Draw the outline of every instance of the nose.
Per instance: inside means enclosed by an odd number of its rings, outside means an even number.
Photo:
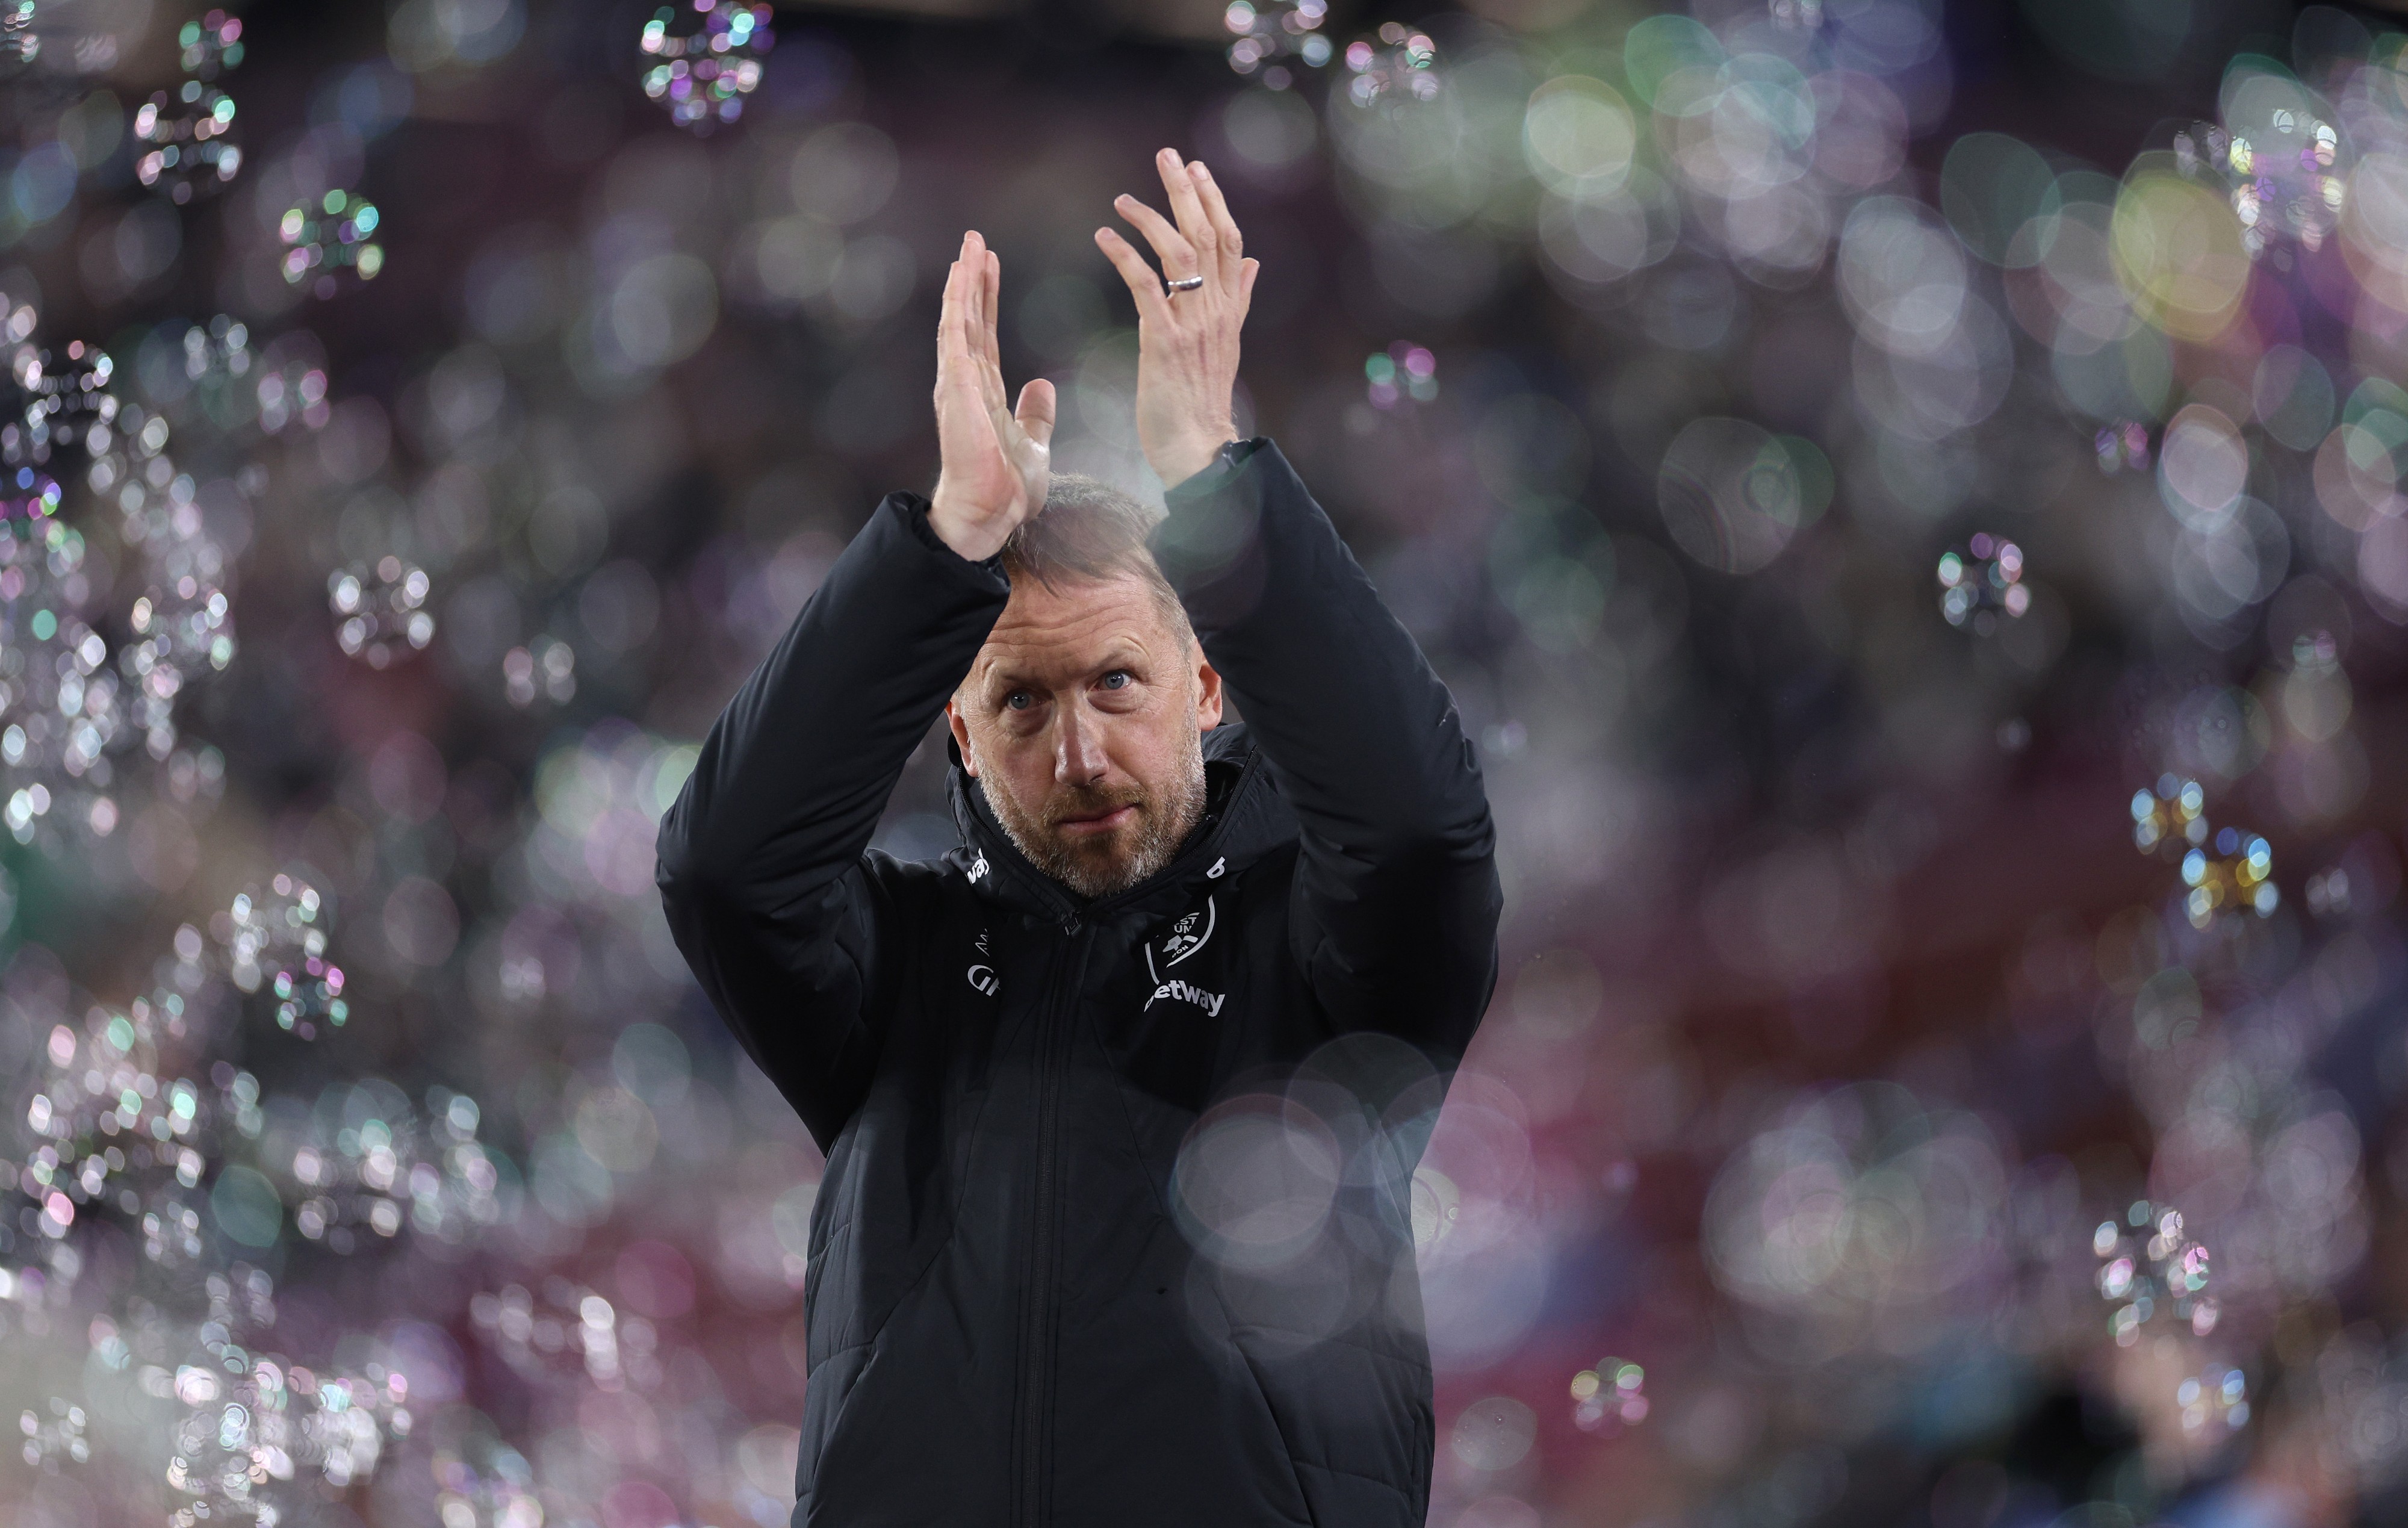
[[[1082,706],[1074,704],[1061,708],[1056,744],[1056,778],[1059,783],[1074,786],[1090,785],[1103,777],[1108,767],[1097,723]]]

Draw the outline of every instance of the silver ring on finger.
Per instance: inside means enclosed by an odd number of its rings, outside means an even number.
[[[1180,279],[1167,281],[1167,290],[1170,293],[1175,293],[1198,289],[1204,284],[1204,279],[1200,274]]]

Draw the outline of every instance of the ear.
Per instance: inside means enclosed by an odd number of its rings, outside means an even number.
[[[974,755],[971,749],[967,721],[953,699],[948,699],[944,708],[947,723],[963,761],[964,770],[971,778],[976,778],[978,773]]]
[[[1197,720],[1199,731],[1210,731],[1220,724],[1223,714],[1223,689],[1222,679],[1217,670],[1203,655],[1199,643],[1195,645],[1197,683]]]

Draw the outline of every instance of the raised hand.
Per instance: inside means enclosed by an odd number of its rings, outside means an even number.
[[[1240,355],[1240,334],[1260,263],[1243,256],[1241,238],[1216,183],[1203,163],[1183,164],[1175,151],[1165,147],[1156,157],[1176,223],[1131,195],[1116,197],[1115,209],[1144,235],[1162,265],[1161,278],[1118,232],[1099,227],[1095,238],[1127,283],[1138,305],[1140,347],[1135,416],[1140,442],[1148,461],[1167,487],[1210,466],[1220,446],[1234,437],[1233,395]],[[1191,290],[1166,291],[1165,281],[1200,277],[1203,284]]]
[[[934,396],[942,467],[928,512],[931,526],[949,547],[968,559],[982,560],[999,551],[1014,528],[1043,508],[1050,476],[1050,446],[1057,402],[1052,382],[1033,379],[1021,391],[1016,408],[1008,408],[996,337],[999,260],[974,230],[965,235],[960,254],[949,269],[939,331],[939,368]]]

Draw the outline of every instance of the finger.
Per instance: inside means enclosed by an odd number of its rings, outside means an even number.
[[[965,263],[958,258],[950,267],[941,302],[937,339],[939,367],[938,386],[942,391],[960,348],[959,333],[961,324],[962,285]]]
[[[967,235],[963,262],[965,272],[964,293],[965,296],[964,329],[965,338],[975,352],[977,333],[983,323],[985,292],[983,272],[987,252],[982,237],[973,230]]]
[[[963,257],[958,264],[961,298],[955,327],[955,354],[966,382],[982,405],[992,412],[1002,412],[1007,400],[992,344],[996,255],[985,245],[982,237],[974,230],[966,235]]]
[[[1000,268],[999,255],[989,250],[984,265],[982,288],[983,320],[979,335],[983,355],[1000,375],[1000,355],[997,333],[998,325]]]
[[[1242,237],[1228,209],[1221,190],[1205,163],[1199,160],[1191,162],[1189,167],[1194,177],[1197,191],[1207,216],[1217,236],[1219,254],[1223,263],[1224,273],[1234,284],[1241,268]]]
[[[940,311],[938,334],[940,354],[945,345],[957,310],[960,275],[963,267],[959,256],[950,265],[940,301]]]
[[[1239,295],[1241,315],[1250,307],[1251,297],[1260,267],[1260,262],[1251,256],[1242,261]]]
[[[1124,279],[1132,293],[1141,322],[1161,324],[1168,322],[1167,300],[1161,279],[1130,244],[1116,232],[1108,228],[1099,228],[1095,235],[1097,244]]]
[[[1200,273],[1200,263],[1195,248],[1180,230],[1149,206],[1125,194],[1115,199],[1114,209],[1147,238],[1167,274],[1179,277]]]
[[[1053,382],[1045,379],[1032,379],[1022,389],[1014,416],[1022,429],[1034,443],[1042,448],[1049,447],[1055,422],[1057,399]]]
[[[1205,274],[1218,284],[1225,276],[1217,251],[1218,238],[1197,195],[1193,175],[1175,151],[1167,147],[1157,155],[1157,166],[1167,189],[1179,231],[1195,250],[1198,264],[1184,268],[1180,274]]]

